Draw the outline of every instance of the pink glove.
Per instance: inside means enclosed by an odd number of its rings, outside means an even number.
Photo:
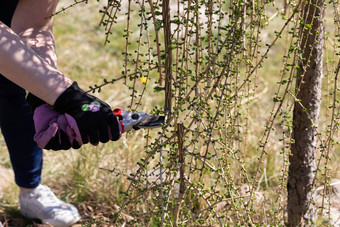
[[[66,150],[72,148],[79,149],[83,144],[82,138],[78,127],[76,122],[74,118],[67,114],[60,114],[56,112],[49,108],[48,104],[43,104],[36,108],[33,116],[36,132],[34,139],[37,143],[39,147],[49,150]]]

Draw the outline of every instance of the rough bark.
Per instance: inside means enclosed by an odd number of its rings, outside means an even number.
[[[324,37],[324,27],[323,23],[324,15],[324,0],[315,0],[307,2],[303,7],[302,14],[303,21],[306,25],[300,31],[300,46],[303,57],[299,63],[300,69],[297,74],[296,87],[296,97],[302,102],[296,102],[294,107],[293,120],[293,138],[296,142],[291,145],[291,151],[289,172],[287,190],[288,188],[288,226],[295,226],[308,224],[314,219],[315,215],[312,200],[312,191],[316,168],[314,155],[316,150],[316,132],[315,128],[318,124],[318,119],[320,110],[321,100],[322,70]],[[309,24],[312,25],[308,30]]]

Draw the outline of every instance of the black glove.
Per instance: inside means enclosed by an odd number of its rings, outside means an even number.
[[[73,142],[71,145],[67,135],[63,130],[59,129],[53,138],[48,142],[46,146],[41,148],[48,150],[67,150],[71,148],[78,149],[81,147],[76,140],[73,140]],[[33,112],[40,106],[46,104],[46,102],[37,97],[31,93],[28,93],[26,97],[26,101],[31,107]]]
[[[89,142],[92,144],[98,144],[99,141],[105,143],[111,140],[115,141],[119,139],[121,134],[121,130],[119,126],[120,123],[108,104],[97,98],[93,96],[88,94],[78,87],[78,85],[75,81],[71,86],[64,91],[57,99],[54,105],[54,110],[62,114],[66,113],[73,117],[76,121],[84,144]]]

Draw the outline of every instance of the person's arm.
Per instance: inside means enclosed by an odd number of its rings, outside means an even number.
[[[0,73],[15,83],[53,106],[53,109],[60,114],[67,114],[74,118],[81,134],[83,144],[89,143],[96,144],[100,142],[106,143],[110,140],[119,140],[121,133],[120,124],[118,118],[114,115],[110,106],[101,100],[93,96],[88,94],[78,87],[77,83],[68,78],[56,69],[56,61],[52,31],[52,19],[47,17],[53,13],[58,0],[20,0],[12,21],[12,26],[14,31],[0,23]]]
[[[65,76],[56,69],[56,58],[54,46],[54,40],[52,32],[53,20],[51,16],[55,10],[59,0],[19,0],[18,4],[13,17],[11,26],[13,31],[4,24],[0,22],[0,73],[12,81],[48,103],[53,104],[59,95],[67,89],[71,85],[73,81]]]
[[[11,22],[11,29],[23,40],[25,44],[32,48],[36,53],[48,63],[55,68],[57,68],[57,58],[55,50],[55,43],[53,33],[53,17],[50,15],[53,15],[56,9],[59,0],[20,0],[17,6]]]
[[[9,28],[0,21],[0,73],[13,82],[45,101],[49,104],[53,105],[56,99],[71,85],[73,81],[64,75],[44,60],[32,49],[28,46]]]

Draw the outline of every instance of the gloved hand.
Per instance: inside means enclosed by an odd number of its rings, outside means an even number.
[[[78,87],[78,85],[75,81],[71,86],[64,91],[57,99],[54,105],[54,110],[62,114],[67,113],[75,119],[81,134],[82,140],[84,144],[89,142],[95,145],[100,142],[105,143],[110,140],[114,141],[118,140],[121,136],[122,132],[121,127],[119,120],[113,113],[109,105],[97,98],[93,96],[88,94]]]
[[[34,136],[34,139],[37,143],[39,147],[49,150],[67,150],[71,148],[77,149],[80,148],[83,143],[81,139],[80,133],[75,120],[70,116],[66,114],[60,114],[54,111],[42,100],[30,93],[29,93],[26,98],[27,103],[32,107],[33,112],[33,116],[35,127],[36,132]]]

